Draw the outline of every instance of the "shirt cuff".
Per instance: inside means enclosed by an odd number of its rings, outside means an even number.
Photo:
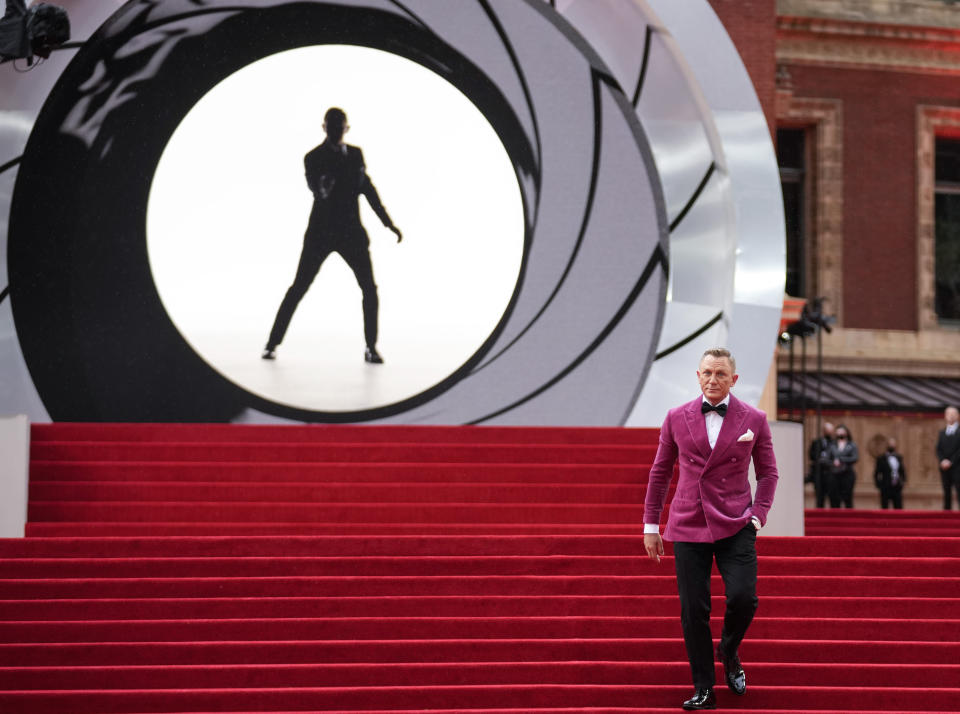
[[[660,531],[659,530],[659,524],[654,524],[644,523],[644,534],[655,534],[659,535]]]

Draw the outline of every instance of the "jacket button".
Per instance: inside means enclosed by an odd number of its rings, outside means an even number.
[[[734,456],[732,459],[731,457],[731,462],[736,462],[737,459]]]

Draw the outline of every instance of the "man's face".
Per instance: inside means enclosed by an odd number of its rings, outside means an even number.
[[[833,438],[835,429],[834,425],[830,422],[826,422],[823,426],[823,430],[824,436],[829,438]]]
[[[945,411],[944,416],[947,424],[953,424],[957,422],[960,417],[960,412],[954,407],[948,407]]]
[[[350,127],[345,118],[344,118],[342,122],[338,120],[331,120],[333,121],[323,123],[323,130],[333,142],[341,142],[345,134],[348,132]]]
[[[708,354],[701,361],[697,375],[703,395],[713,404],[717,404],[727,396],[738,379],[738,375],[734,374],[730,360],[725,357],[717,357]]]

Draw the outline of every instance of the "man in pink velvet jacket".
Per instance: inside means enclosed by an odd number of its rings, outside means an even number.
[[[664,551],[659,526],[675,464],[679,464],[679,477],[663,536],[673,542],[683,632],[695,690],[694,696],[682,704],[687,711],[716,708],[714,654],[710,623],[710,576],[714,558],[725,585],[726,613],[716,656],[723,665],[727,685],[737,695],[745,694],[746,682],[737,651],[757,608],[756,582],[757,576],[756,537],[772,504],[778,476],[769,425],[765,414],[729,394],[738,377],[734,359],[727,349],[717,348],[704,352],[697,374],[703,396],[670,410],[662,426],[657,454],[649,474],[644,513],[644,545],[649,556],[658,563]],[[752,498],[747,469],[752,458],[757,480],[756,497]]]

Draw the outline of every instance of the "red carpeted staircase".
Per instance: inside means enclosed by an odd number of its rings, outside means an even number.
[[[658,566],[642,556],[642,500],[657,433],[643,430],[407,427],[270,427],[58,424],[34,426],[28,538],[0,541],[0,712],[65,714],[175,712],[393,712],[602,713],[675,711],[692,691],[680,631],[671,557]],[[938,514],[873,514],[875,530],[839,511],[807,514],[818,536],[760,539],[761,606],[741,653],[749,681],[745,698],[719,689],[720,707],[727,712],[947,712],[960,710],[960,536],[938,530],[921,536],[890,529],[891,518],[913,519],[904,527],[938,527],[951,520]],[[714,611],[722,611],[721,582],[715,577]]]
[[[915,537],[942,538],[960,538],[960,513],[952,511],[915,511],[893,510],[808,509],[805,513],[805,531],[807,535]]]

